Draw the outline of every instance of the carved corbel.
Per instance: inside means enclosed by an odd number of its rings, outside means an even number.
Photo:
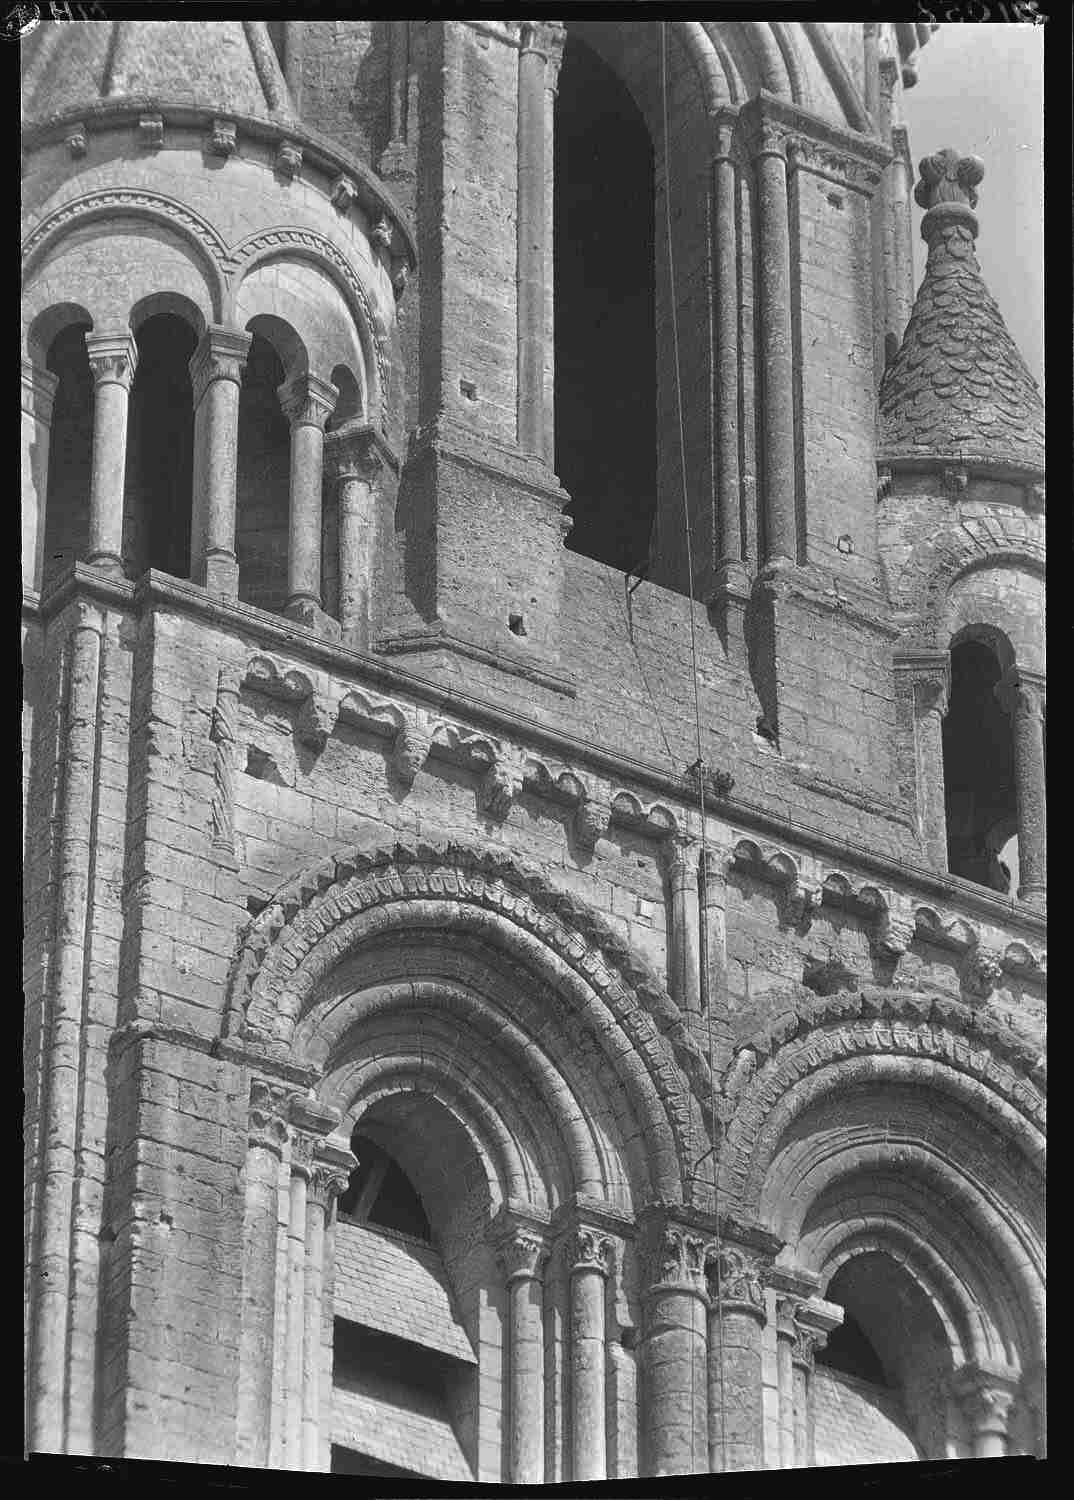
[[[810,926],[822,903],[823,897],[823,883],[804,876],[798,871],[791,874],[786,882],[784,890],[784,907],[788,921],[796,927],[806,929]]]
[[[521,756],[510,750],[498,752],[482,778],[479,787],[479,804],[482,812],[499,821],[506,819],[513,803],[521,793],[524,781],[525,761]]]
[[[986,1000],[1003,978],[1003,966],[1001,956],[987,949],[974,948],[969,953],[961,971],[962,987],[968,995],[977,1000]]]
[[[328,696],[313,691],[304,699],[295,720],[295,735],[299,742],[318,753],[322,751],[335,725],[338,709],[335,700]]]
[[[164,137],[164,124],[162,116],[158,114],[148,114],[139,117],[137,126],[139,147],[144,150],[156,150],[162,148]]]
[[[279,174],[289,180],[293,179],[299,172],[303,158],[303,149],[297,142],[285,139],[281,141],[277,149],[276,158],[276,169]]]
[[[395,736],[389,758],[390,768],[399,781],[410,788],[429,756],[433,740],[434,725],[426,715],[409,716]]]
[[[357,195],[357,190],[355,182],[344,174],[340,174],[333,183],[330,192],[330,202],[335,209],[343,215],[348,212]]]
[[[87,133],[85,123],[77,122],[67,128],[64,139],[69,153],[73,158],[81,158],[87,154]]]
[[[234,154],[237,148],[237,127],[234,121],[222,118],[213,118],[210,133],[206,148],[209,154],[227,158]]]
[[[878,908],[876,919],[871,931],[871,947],[876,955],[883,958],[898,960],[909,951],[916,934],[916,919],[910,908],[885,903]]]
[[[572,829],[575,840],[580,848],[591,851],[595,848],[598,838],[606,836],[610,822],[610,808],[605,804],[584,795],[575,807],[572,822]]]

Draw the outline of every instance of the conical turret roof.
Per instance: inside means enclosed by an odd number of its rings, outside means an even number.
[[[287,88],[265,22],[221,21],[194,24],[187,20],[125,21],[50,22],[39,27],[26,43],[23,82],[24,121],[28,127],[83,111],[92,114],[116,102],[143,100],[208,109],[217,113],[277,120],[294,114]]]
[[[878,398],[881,458],[934,458],[957,462],[997,463],[1044,471],[1044,428],[1042,396],[1006,327],[998,307],[982,279],[974,245],[979,225],[973,210],[984,169],[979,160],[947,150],[922,160],[915,198],[926,211],[920,230],[929,247],[927,267],[900,349],[885,373]]]

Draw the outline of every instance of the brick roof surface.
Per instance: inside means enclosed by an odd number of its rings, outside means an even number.
[[[885,373],[879,394],[880,456],[950,457],[1012,463],[1042,471],[1044,464],[1043,399],[980,274],[972,232],[963,222],[945,226],[932,239],[927,268],[899,351]]]
[[[383,1372],[367,1371],[334,1386],[332,1396],[332,1441],[342,1447],[436,1479],[472,1481],[473,1475],[448,1416],[434,1397],[395,1381]]]
[[[472,1346],[455,1312],[441,1258],[433,1248],[387,1230],[349,1222],[341,1217],[336,1225],[333,1303],[336,1315],[375,1330],[391,1334],[471,1364],[475,1362]]]

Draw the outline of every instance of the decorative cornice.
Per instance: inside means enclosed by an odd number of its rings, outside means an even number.
[[[868,195],[873,192],[892,156],[891,149],[871,136],[847,130],[785,99],[762,90],[742,107],[739,113],[740,129],[748,151],[753,156],[776,153],[787,157],[789,170],[803,169],[839,182],[846,187]]]

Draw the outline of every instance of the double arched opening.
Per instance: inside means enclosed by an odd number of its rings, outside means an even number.
[[[28,282],[24,372],[24,583],[35,590],[49,589],[72,564],[82,560],[131,579],[152,568],[266,610],[320,612],[341,622],[356,588],[368,596],[372,556],[357,556],[338,507],[341,479],[325,454],[341,453],[347,478],[367,476],[369,437],[379,425],[381,377],[374,335],[366,325],[352,273],[329,244],[280,249],[288,230],[232,251],[241,269],[228,287],[202,244],[194,248],[170,222],[120,222],[101,233],[88,206],[88,222],[41,241]],[[135,270],[125,287],[107,270],[109,245],[117,264],[130,247]],[[55,300],[54,288],[70,285],[71,300]],[[361,632],[369,622],[347,618],[346,627]],[[347,589],[347,569],[362,576]]]

